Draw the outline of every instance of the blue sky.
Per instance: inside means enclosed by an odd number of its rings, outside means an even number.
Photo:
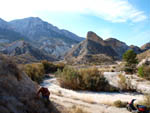
[[[37,17],[39,17],[44,20],[60,28],[61,29],[66,29],[80,36],[85,37],[86,37],[86,33],[89,31],[93,31],[103,38],[104,39],[111,37],[116,38],[130,45],[132,44],[140,46],[150,41],[150,0],[12,0],[14,1],[4,0],[6,1],[1,1],[0,8],[0,17],[8,21],[15,19],[23,18],[32,16]]]

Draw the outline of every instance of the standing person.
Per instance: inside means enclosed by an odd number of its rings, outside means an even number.
[[[47,89],[49,88],[41,87],[37,93],[37,97],[39,98],[39,94],[41,93],[44,100],[45,101],[47,101],[45,102],[49,104],[50,100],[49,101],[50,91]]]

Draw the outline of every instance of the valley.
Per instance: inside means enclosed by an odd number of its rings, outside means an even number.
[[[129,45],[124,42],[112,37],[104,38],[101,37],[93,31],[88,31],[85,37],[81,37],[67,30],[59,28],[37,17],[30,17],[26,18],[13,20],[8,22],[0,18],[0,111],[2,108],[2,113],[83,113],[82,110],[86,113],[130,113],[126,108],[127,102],[129,102],[133,99],[137,99],[136,104],[140,104],[150,106],[150,43],[146,42],[143,46],[139,47],[135,45]],[[45,104],[41,95],[37,99],[37,92],[41,86],[46,87],[51,93],[50,97],[51,103],[47,105]],[[75,112],[74,109],[80,110]]]

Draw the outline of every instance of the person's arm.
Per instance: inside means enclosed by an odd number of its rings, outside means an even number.
[[[41,91],[41,87],[37,93],[37,96],[38,98]]]

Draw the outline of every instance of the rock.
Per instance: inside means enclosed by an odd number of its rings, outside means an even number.
[[[149,49],[150,49],[150,43],[147,43],[145,44],[140,48],[144,51],[145,51]]]
[[[90,30],[87,34],[87,36],[86,40],[82,41],[82,42],[75,46],[66,54],[65,59],[67,62],[76,63],[81,63],[79,64],[86,63],[91,63],[95,64],[94,63],[100,64],[102,63],[111,64],[115,61],[112,60],[115,60],[120,59],[118,54],[117,53],[112,47],[112,46],[109,45],[108,41],[105,41],[95,33],[91,31]],[[91,62],[92,61],[94,62]]]

